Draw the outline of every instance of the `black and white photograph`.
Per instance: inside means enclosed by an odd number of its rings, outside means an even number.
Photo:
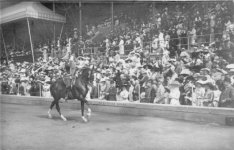
[[[166,150],[234,150],[234,0],[0,0],[0,150],[7,150]]]

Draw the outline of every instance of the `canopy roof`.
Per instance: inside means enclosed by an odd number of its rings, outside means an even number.
[[[50,21],[66,23],[66,18],[63,16],[55,13],[46,7],[44,6],[39,2],[21,2],[19,3],[6,8],[2,9],[0,15],[0,24],[6,23],[21,19],[26,18],[32,18],[46,20]]]

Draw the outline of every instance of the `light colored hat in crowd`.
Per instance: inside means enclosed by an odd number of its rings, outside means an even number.
[[[179,87],[180,85],[180,83],[179,82],[174,80],[175,81],[172,81],[169,85],[169,87]]]
[[[143,69],[142,74],[146,74],[148,73],[144,70]]]
[[[204,50],[209,50],[209,48],[210,47],[206,46],[205,45]]]
[[[219,68],[216,68],[217,71],[223,73],[223,74],[227,74],[228,73],[224,70]]]
[[[225,67],[228,69],[234,69],[234,64],[229,64]]]
[[[25,82],[29,80],[28,77],[21,77],[21,82]]]
[[[208,71],[210,74],[210,69],[208,68],[202,68],[201,71]]]
[[[170,58],[169,61],[172,62],[176,62],[176,59],[174,58]]]
[[[193,73],[188,69],[183,69],[180,74],[183,75],[191,75]]]
[[[49,70],[53,70],[53,68],[54,67],[50,66],[46,69]]]
[[[103,78],[99,81],[102,82],[106,82],[105,78]]]
[[[135,53],[136,56],[139,57],[140,57],[140,54],[139,53]]]
[[[101,73],[104,74],[106,73],[106,70],[102,70]]]
[[[20,70],[21,73],[25,73],[26,72],[26,68],[25,70],[24,68]]]
[[[234,72],[234,68],[232,69],[230,69],[229,72]]]
[[[181,52],[180,57],[190,57],[190,56],[186,51],[182,51],[184,52]]]
[[[48,46],[46,45],[44,45],[42,49],[48,49]]]
[[[195,73],[193,76],[194,78],[198,78],[203,76],[199,73]]]
[[[199,80],[197,81],[196,82],[203,85],[207,83],[206,79],[205,81],[201,80]]]
[[[204,84],[211,83],[212,85],[213,81],[211,78],[206,78],[206,80],[201,80],[203,79],[198,80],[197,82],[204,85]]]

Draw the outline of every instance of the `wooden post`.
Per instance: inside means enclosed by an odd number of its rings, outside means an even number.
[[[62,34],[63,31],[64,23],[63,23],[60,34],[59,39],[60,42]]]
[[[27,22],[29,35],[31,48],[32,53],[33,63],[35,62],[34,59],[34,53],[32,41],[31,35],[31,31],[28,17],[27,19]]]
[[[80,37],[80,43],[82,40],[82,12],[81,1],[79,1],[79,23]]]
[[[42,97],[42,87],[41,89],[42,84],[40,82],[39,87],[40,97]]]
[[[55,43],[56,40],[55,39],[56,34],[55,36],[55,23],[53,23],[53,38],[54,48],[55,46],[56,41]],[[53,11],[55,15],[55,4],[53,0]]]
[[[1,33],[3,34],[1,34],[3,41],[4,48],[7,61],[7,65],[8,63],[8,56],[6,48],[5,40],[4,39],[2,27],[1,28]]]
[[[111,5],[111,19],[112,25],[111,23],[112,27],[112,31],[113,33],[114,25],[114,18],[113,14],[114,8],[113,7],[114,5],[112,0]]]

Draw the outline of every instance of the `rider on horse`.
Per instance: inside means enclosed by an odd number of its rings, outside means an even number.
[[[72,95],[70,93],[72,86],[74,83],[76,76],[78,76],[80,72],[83,68],[89,67],[89,58],[85,57],[78,57],[75,61],[75,54],[72,54],[69,60],[65,65],[65,70],[66,70],[65,74],[63,78],[66,85],[66,88],[67,94],[65,98],[66,99],[71,99],[72,97]]]

